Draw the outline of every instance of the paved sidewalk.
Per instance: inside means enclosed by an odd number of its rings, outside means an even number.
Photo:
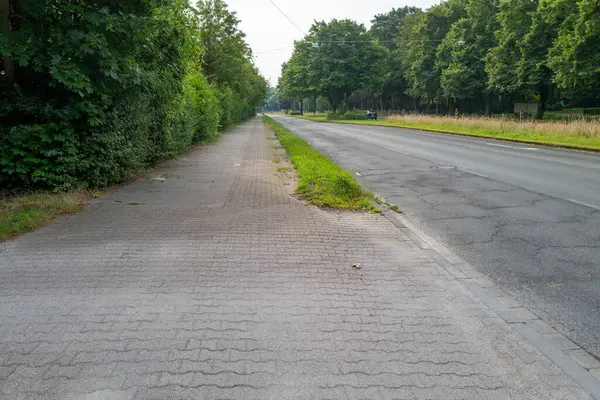
[[[92,204],[86,211],[62,219],[39,231],[0,245],[0,399],[67,399],[466,399],[589,399],[582,389],[473,295],[384,217],[363,213],[325,211],[308,206],[288,195],[293,187],[272,156],[278,143],[257,118],[224,135],[216,144],[199,148],[157,170],[153,179],[138,181]],[[352,263],[362,263],[362,269],[352,269]]]

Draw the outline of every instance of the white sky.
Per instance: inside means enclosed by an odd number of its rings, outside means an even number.
[[[293,52],[293,41],[300,39],[304,36],[273,6],[269,0],[225,0],[231,10],[237,12],[238,19],[242,20],[240,29],[248,35],[246,39],[255,54],[255,61],[262,74],[275,86],[280,74],[281,64],[287,61]],[[307,32],[314,21],[349,18],[364,24],[369,27],[374,15],[387,12],[393,8],[405,7],[405,5],[426,8],[439,2],[439,0],[273,0],[292,20],[302,31]],[[287,47],[290,47],[282,50],[265,53],[261,52]]]

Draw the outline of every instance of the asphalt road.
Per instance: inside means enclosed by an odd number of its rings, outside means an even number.
[[[399,207],[413,222],[514,295],[547,322],[594,355],[600,358],[600,155],[411,130],[380,127],[321,123],[278,116],[277,120],[344,167],[357,173],[357,178],[367,187]]]

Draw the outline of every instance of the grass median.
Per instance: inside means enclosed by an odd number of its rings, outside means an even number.
[[[588,150],[600,150],[600,120],[594,120],[574,119],[566,121],[529,121],[521,122],[511,119],[504,118],[462,117],[458,118],[423,115],[403,115],[391,116],[384,120],[370,121],[363,120],[355,121],[328,121],[324,115],[306,116],[299,118],[323,122],[332,122],[349,124],[372,125],[423,130],[450,134],[454,134],[518,142]]]
[[[292,163],[296,167],[299,184],[296,192],[303,196],[308,202],[317,206],[353,210],[375,210],[369,200],[372,196],[369,192],[364,190],[351,173],[343,169],[329,158],[313,148],[304,140],[296,136],[290,131],[268,116],[264,116],[264,120],[273,131],[288,154]]]
[[[73,191],[62,193],[43,193],[45,192],[6,197],[0,199],[0,241],[4,241],[43,226],[59,216],[79,211],[88,200],[96,195],[89,191]]]

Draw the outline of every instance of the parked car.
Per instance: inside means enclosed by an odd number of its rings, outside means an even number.
[[[377,120],[377,112],[373,110],[369,111],[368,111],[367,115],[367,119],[372,120]]]

